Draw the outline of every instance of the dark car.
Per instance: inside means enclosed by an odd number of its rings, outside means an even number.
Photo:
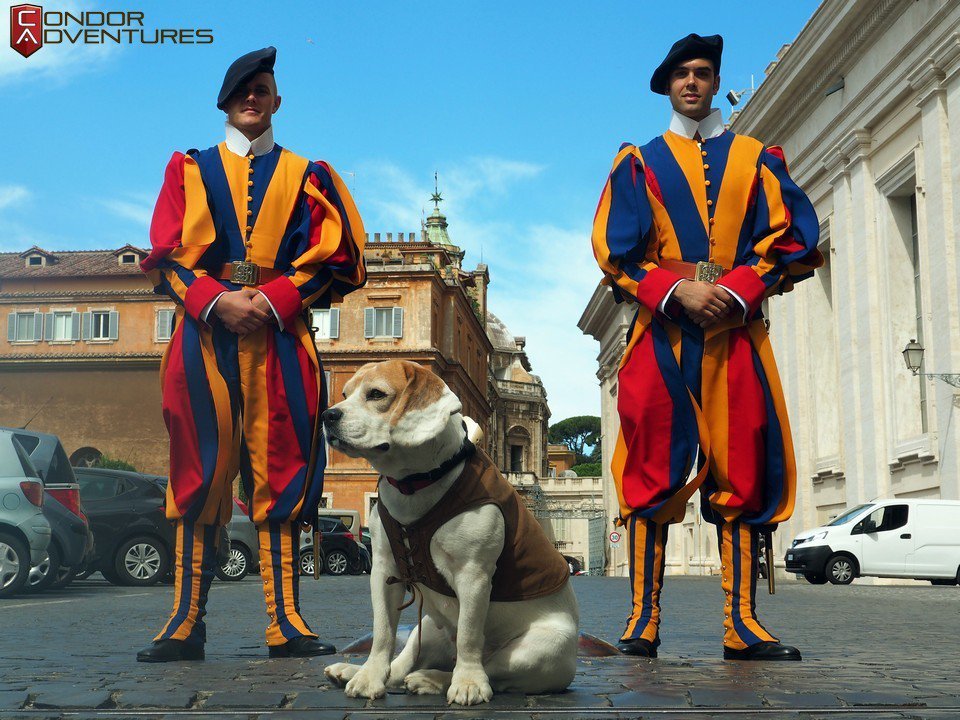
[[[77,571],[84,566],[88,554],[92,555],[94,544],[93,536],[89,529],[87,518],[63,505],[49,491],[44,493],[43,513],[50,524],[52,531],[51,542],[47,549],[45,557],[36,565],[31,568],[25,590],[33,593],[48,589],[61,589],[67,586],[74,578]]]
[[[43,512],[51,526],[52,538],[46,554],[39,563],[31,568],[26,587],[27,591],[37,591],[62,588],[71,582],[76,573],[92,555],[94,540],[88,521],[82,510],[78,483],[59,438],[54,435],[22,429],[9,428],[39,472],[44,484]]]
[[[321,535],[321,570],[330,575],[359,574],[364,571],[364,560],[360,545],[343,523],[333,518],[321,516],[319,520]],[[312,536],[308,533],[301,534],[300,569],[302,575],[314,575],[314,557]]]
[[[175,532],[164,511],[165,490],[163,478],[133,472],[95,468],[73,468],[79,483],[82,502],[95,538],[95,553],[87,571],[99,570],[106,579],[116,584],[145,586],[154,584],[167,574],[175,548]]]
[[[174,525],[166,518],[165,505],[167,477],[134,472],[99,468],[75,467],[74,471],[78,479],[83,505],[95,537],[95,553],[86,573],[99,570],[106,579],[115,584],[141,586],[151,585],[166,578],[173,565],[176,542]],[[226,560],[230,545],[226,528],[221,527],[218,549],[218,563]]]

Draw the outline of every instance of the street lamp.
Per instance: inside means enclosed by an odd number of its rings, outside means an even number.
[[[915,375],[917,375],[921,366],[924,349],[915,339],[911,339],[902,352],[907,368]]]
[[[920,372],[923,357],[924,349],[915,339],[911,339],[902,352],[906,366],[915,376],[925,376],[939,379],[955,387],[960,387],[960,373],[930,373]]]

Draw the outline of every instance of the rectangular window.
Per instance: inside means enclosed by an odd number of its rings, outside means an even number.
[[[35,340],[35,320],[37,313],[31,312],[26,313],[16,313],[15,318],[15,335],[14,339],[18,342],[27,342]]]
[[[339,337],[339,322],[340,310],[337,308],[321,309],[312,311],[312,323],[315,333],[315,339],[335,339]]]
[[[392,307],[390,308],[366,308],[364,318],[364,337],[369,338],[401,338],[403,331],[403,307]]]
[[[92,314],[92,322],[91,339],[98,340],[105,340],[110,338],[110,313],[106,311],[94,311]]]
[[[174,322],[174,310],[170,309],[161,309],[157,311],[156,326],[156,337],[158,341],[169,341],[172,335]]]
[[[73,312],[52,312],[52,327],[50,330],[49,338],[54,341],[68,341],[74,339],[72,334],[73,322]]]
[[[519,445],[510,445],[510,472],[523,472],[523,446]]]

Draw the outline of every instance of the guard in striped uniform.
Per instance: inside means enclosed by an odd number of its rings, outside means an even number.
[[[724,593],[724,657],[729,659],[800,660],[800,651],[780,643],[756,618],[755,601],[759,535],[789,518],[794,507],[795,465],[788,418],[761,305],[771,294],[787,292],[823,262],[817,248],[819,224],[810,201],[790,178],[781,149],[727,131],[711,100],[718,91],[722,37],[691,35],[677,42],[651,78],[651,90],[669,96],[674,109],[669,131],[642,146],[623,144],[603,191],[592,230],[594,254],[617,300],[638,303],[619,370],[618,405],[622,425],[611,466],[629,539],[633,608],[619,646],[624,653],[655,657],[659,646],[660,600],[668,525],[682,520],[690,497],[700,489],[702,514],[718,528]]]
[[[206,598],[214,575],[217,528],[231,519],[232,482],[239,472],[259,536],[261,572],[269,622],[265,637],[271,657],[329,654],[336,650],[318,639],[299,611],[298,558],[300,522],[313,521],[321,495],[325,455],[316,419],[328,404],[321,366],[305,315],[310,307],[326,307],[365,282],[362,222],[344,183],[327,163],[309,161],[274,143],[270,121],[281,104],[273,74],[276,50],[270,47],[241,57],[228,70],[216,105],[227,114],[226,141],[207,150],[175,153],[169,162],[151,226],[152,252],[141,265],[158,291],[177,302],[175,328],[161,365],[163,414],[170,436],[170,474],[165,511],[177,530],[174,606],[166,625],[137,659],[149,662],[204,658]]]

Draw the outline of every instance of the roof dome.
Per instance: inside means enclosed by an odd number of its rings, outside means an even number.
[[[517,347],[513,336],[503,322],[491,312],[487,311],[486,333],[492,344],[496,350],[507,351],[516,351]]]

